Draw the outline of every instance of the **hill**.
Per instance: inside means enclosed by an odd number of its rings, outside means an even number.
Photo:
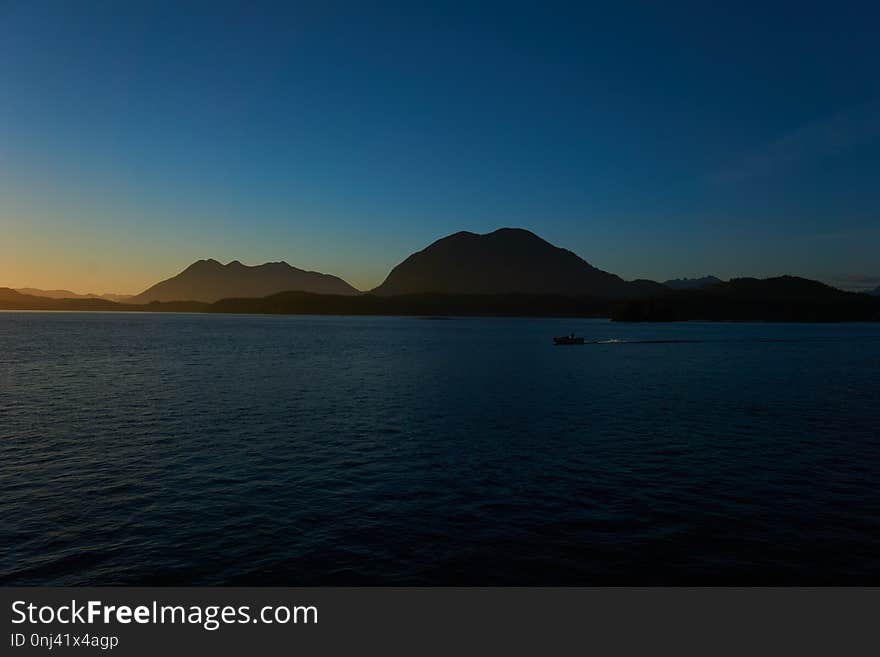
[[[258,298],[279,292],[293,290],[324,294],[355,295],[360,292],[338,277],[326,274],[298,269],[284,262],[267,263],[256,266],[246,266],[236,260],[224,265],[213,259],[197,261],[175,276],[160,282],[138,295],[126,300],[126,303],[141,304],[156,301],[197,301],[209,303],[225,298],[251,297]]]
[[[383,283],[371,292],[380,296],[417,294],[430,292],[459,295],[485,295],[510,294],[582,296],[619,298],[656,293],[661,286],[651,281],[627,282],[615,275],[598,269],[570,251],[553,245],[526,229],[504,228],[482,235],[469,232],[459,232],[436,241],[424,249],[411,255],[393,269]]]
[[[867,295],[842,291],[819,282],[792,276],[783,276],[769,279],[742,278],[696,290],[679,290],[662,296],[633,300],[619,306],[612,317],[619,321],[741,320],[776,321],[880,321],[880,301]]]

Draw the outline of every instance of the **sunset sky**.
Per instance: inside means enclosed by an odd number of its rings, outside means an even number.
[[[880,286],[880,11],[876,3],[754,3],[627,3],[431,3],[370,3],[185,3],[41,2],[0,2],[0,286],[72,289],[78,292],[138,292],[203,257],[257,263],[277,260],[341,276],[360,289],[376,286],[401,259],[447,233],[520,225],[624,278],[797,274],[852,288]]]

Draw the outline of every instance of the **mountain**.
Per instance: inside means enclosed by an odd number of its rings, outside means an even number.
[[[782,276],[768,279],[740,278],[699,289],[679,290],[657,297],[631,300],[619,306],[613,316],[615,320],[624,321],[740,320],[821,322],[826,321],[880,321],[880,300],[864,294],[843,291],[816,281],[792,276]]]
[[[490,233],[481,235],[464,231],[447,236],[411,255],[393,269],[383,283],[371,293],[383,296],[426,293],[430,292],[450,294],[515,294],[613,297],[640,296],[658,291],[659,284],[648,281],[630,283],[613,274],[597,269],[570,251],[552,245],[528,230],[513,228],[502,228]]]
[[[22,294],[16,290],[0,287],[0,310],[82,311],[97,311],[106,312],[113,311],[186,312],[201,312],[207,310],[208,304],[188,301],[180,302],[153,303],[138,305],[116,302],[108,299],[92,297],[68,297],[56,298]]]
[[[18,288],[14,291],[24,295],[50,298],[54,299],[69,298],[97,298],[97,295],[89,294],[81,295],[68,290],[59,289],[55,290],[45,290],[34,288],[29,288]]]
[[[0,310],[24,310],[190,312],[349,315],[404,315],[428,317],[447,316],[482,316],[611,317],[618,321],[738,320],[767,321],[880,321],[880,298],[861,293],[844,292],[817,282],[793,277],[781,277],[772,279],[737,279],[704,289],[672,291],[666,288],[661,294],[623,299],[607,297],[535,294],[454,294],[428,293],[405,295],[341,295],[286,291],[260,298],[238,298],[224,299],[211,304],[195,301],[154,302],[142,304],[118,303],[102,299],[51,298],[23,295],[8,288],[0,288]]]
[[[120,304],[108,300],[96,298],[53,298],[44,296],[28,295],[9,288],[0,288],[0,308],[7,310],[112,310],[120,308]]]
[[[663,282],[663,285],[669,288],[678,290],[685,289],[699,289],[715,285],[722,282],[720,278],[711,275],[698,278],[687,278],[673,279]]]
[[[719,286],[705,290],[706,294],[736,298],[760,298],[780,302],[853,300],[858,298],[857,294],[844,291],[821,282],[796,276],[787,275],[763,279],[750,278],[746,277],[733,279]]]
[[[868,293],[871,295],[876,296],[880,296],[880,286],[879,286],[873,290]]]
[[[673,291],[654,284],[663,291],[656,295],[618,299],[606,297],[536,294],[467,294],[427,293],[396,295],[366,294],[354,297],[285,292],[259,299],[226,299],[210,305],[206,312],[235,313],[365,315],[464,316],[472,315],[574,317],[611,317],[618,321],[674,321],[694,319],[714,320],[791,321],[817,322],[838,321],[880,321],[880,299],[857,293],[845,292],[812,280],[788,276],[766,279],[742,278],[704,288]]]
[[[283,291],[302,291],[322,294],[355,295],[360,292],[338,277],[311,271],[305,271],[291,266],[285,262],[266,263],[258,266],[246,266],[236,260],[224,265],[212,259],[196,261],[179,274],[169,279],[160,282],[141,293],[127,300],[126,303],[139,304],[161,301],[197,301],[210,303],[224,298],[251,297],[262,297]]]
[[[108,293],[99,295],[90,293],[84,294],[80,294],[67,290],[60,289],[54,290],[46,290],[34,288],[18,288],[14,291],[30,296],[44,297],[54,299],[61,299],[65,298],[74,299],[103,299],[113,301],[123,301],[132,297],[132,295],[118,294],[112,294]]]

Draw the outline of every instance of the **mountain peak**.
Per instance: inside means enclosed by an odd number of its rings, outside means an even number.
[[[510,227],[501,227],[487,233],[477,233],[470,231],[462,230],[445,237],[441,240],[458,239],[479,239],[491,241],[505,239],[523,239],[543,242],[547,241],[530,231],[524,228]]]
[[[545,241],[533,232],[527,229],[516,227],[501,227],[487,234],[487,235],[498,236],[514,236],[527,237]]]
[[[590,295],[608,297],[626,296],[635,292],[632,286],[613,274],[597,269],[570,251],[557,247],[530,231],[520,228],[504,227],[485,234],[461,231],[437,240],[424,249],[411,255],[393,269],[384,282],[373,292],[382,295],[393,295],[435,292],[454,294],[527,294]]]
[[[207,259],[201,259],[194,262],[186,268],[189,270],[196,270],[200,269],[205,270],[221,268],[224,266],[220,262],[212,258]]]

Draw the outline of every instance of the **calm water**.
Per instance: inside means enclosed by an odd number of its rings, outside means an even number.
[[[70,313],[0,313],[0,584],[275,584],[880,583],[880,325],[671,324],[625,325],[585,320],[344,318]],[[573,330],[593,340],[620,339],[625,342],[554,348],[550,336]]]

